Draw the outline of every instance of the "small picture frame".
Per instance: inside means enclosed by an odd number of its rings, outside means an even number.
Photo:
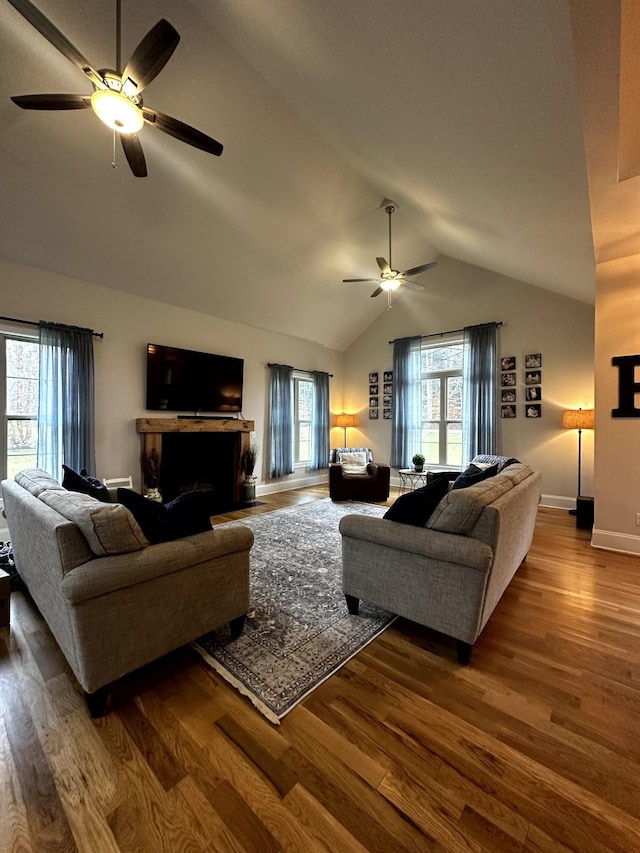
[[[508,370],[516,370],[516,357],[512,356],[507,357],[501,357],[501,370],[505,371]]]
[[[501,405],[501,417],[504,419],[511,419],[516,417],[516,405]]]
[[[378,419],[378,409],[376,408],[369,408],[369,419]]]
[[[372,408],[377,408],[379,404],[379,400],[378,396],[373,396],[369,397],[369,407]]]
[[[532,369],[541,368],[542,364],[542,357],[540,353],[534,353],[525,355],[525,369]]]
[[[507,388],[501,390],[501,403],[515,403],[517,398],[517,393],[515,388]]]
[[[392,383],[386,383],[384,384],[383,385],[383,393],[385,394],[389,394],[389,395],[393,393],[393,387]]]
[[[512,387],[516,385],[516,371],[512,372],[506,372],[501,374],[501,385],[504,387]]]
[[[390,408],[384,408],[383,411],[383,419],[389,420],[392,419],[392,409]]]
[[[370,372],[369,375],[369,383],[376,383],[379,381],[378,376],[379,376],[378,372]]]
[[[525,408],[525,412],[526,418],[541,418],[541,404],[527,404]]]
[[[529,386],[530,385],[541,385],[541,371],[537,370],[533,370],[531,371],[525,371],[525,384]]]
[[[525,400],[529,402],[530,401],[541,401],[541,386],[533,386],[531,387],[525,387]]]
[[[383,376],[383,380],[385,383],[389,382],[389,383],[393,382],[393,371],[384,371]]]
[[[383,406],[386,407],[390,407],[392,404],[392,395],[390,394],[387,394],[383,395]]]
[[[377,395],[379,392],[379,386],[376,382],[376,384],[369,384],[369,395]]]

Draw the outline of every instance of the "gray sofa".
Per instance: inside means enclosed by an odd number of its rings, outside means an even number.
[[[343,586],[349,611],[357,615],[360,598],[374,603],[411,620],[453,637],[456,642],[458,661],[469,663],[473,646],[530,547],[541,493],[541,475],[522,463],[508,465],[495,476],[467,488],[451,491],[441,500],[424,528],[356,514],[344,516],[339,524],[342,536]]]
[[[92,717],[105,713],[109,685],[126,674],[213,629],[230,621],[232,636],[240,635],[249,604],[249,559],[254,533],[243,525],[214,529],[174,541],[150,545],[129,510],[119,504],[105,504],[89,496],[68,491],[46,473],[33,468],[2,482],[2,494],[17,569],[86,694]]]

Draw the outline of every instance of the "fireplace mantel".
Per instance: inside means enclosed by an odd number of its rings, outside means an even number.
[[[237,433],[235,452],[235,466],[238,472],[236,480],[235,499],[240,501],[241,495],[242,472],[239,464],[243,454],[250,444],[250,437],[255,428],[254,421],[231,418],[140,418],[136,419],[136,429],[141,437],[141,450],[143,455],[147,455],[154,449],[162,459],[162,434],[187,432],[192,433],[210,433],[214,432]],[[142,475],[143,488],[147,487]]]

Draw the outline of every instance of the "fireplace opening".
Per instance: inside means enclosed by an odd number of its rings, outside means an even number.
[[[211,515],[229,511],[236,507],[235,493],[239,460],[238,434],[221,432],[181,432],[163,434],[160,473],[160,490],[165,504],[182,494],[191,491],[201,491],[210,495]]]

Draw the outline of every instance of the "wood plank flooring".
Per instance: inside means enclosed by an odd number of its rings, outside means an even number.
[[[640,559],[591,549],[587,532],[575,530],[575,519],[563,511],[540,508],[533,546],[477,643],[469,668],[457,665],[453,641],[400,619],[296,708],[278,727],[269,723],[188,649],[182,649],[127,677],[113,689],[111,714],[96,722],[89,719],[80,690],[36,608],[24,593],[12,594],[12,626],[0,630],[0,852],[13,853],[79,851],[86,853],[163,853],[266,851],[575,851],[586,853],[640,851]],[[219,522],[327,496],[320,487],[266,496],[264,505],[214,519]]]

